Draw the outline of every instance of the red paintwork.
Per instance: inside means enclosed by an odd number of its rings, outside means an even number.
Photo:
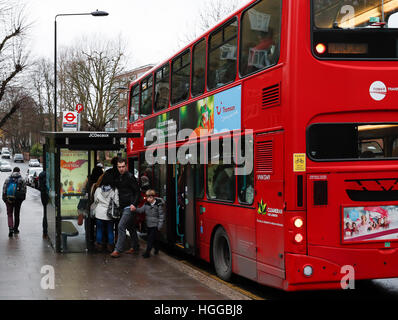
[[[398,277],[398,241],[391,241],[389,248],[384,248],[384,242],[374,241],[363,243],[342,243],[341,212],[343,206],[376,206],[382,203],[360,203],[351,201],[344,191],[348,183],[343,180],[359,178],[398,178],[398,164],[397,160],[370,162],[313,162],[306,156],[306,172],[295,173],[293,169],[293,153],[306,153],[306,129],[311,123],[328,122],[385,122],[398,120],[398,92],[391,92],[381,101],[374,101],[369,94],[369,86],[378,80],[398,88],[398,64],[394,61],[322,61],[315,59],[311,52],[310,13],[310,0],[285,0],[283,4],[282,16],[281,52],[278,65],[244,79],[238,79],[234,84],[204,95],[209,95],[237,84],[242,84],[242,129],[253,129],[255,133],[265,133],[255,136],[255,141],[272,140],[274,148],[273,169],[268,180],[255,180],[256,197],[253,206],[231,206],[205,199],[196,201],[198,254],[202,258],[210,262],[212,237],[216,227],[221,225],[226,231],[231,241],[233,256],[233,271],[261,283],[287,290],[299,290],[340,288],[341,266],[354,265],[356,279]],[[261,109],[262,89],[279,83],[281,88],[281,105],[265,109]],[[317,179],[328,180],[328,206],[313,206],[313,182]],[[256,212],[261,199],[271,208],[282,210],[282,214],[277,214],[272,219]],[[304,190],[303,206],[297,207],[297,178],[299,174],[303,176]],[[298,231],[293,224],[294,217],[303,218],[304,226],[299,230],[304,240],[299,244],[294,243],[294,236]],[[128,157],[137,154],[144,145],[136,139],[134,150],[128,149]],[[312,265],[314,272],[311,277],[304,276],[302,270],[305,265]],[[200,215],[200,206],[206,207],[206,211]],[[129,124],[128,131],[138,129]],[[389,203],[398,206],[398,201]]]

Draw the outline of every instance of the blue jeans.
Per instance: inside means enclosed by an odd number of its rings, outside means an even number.
[[[126,230],[128,230],[129,231],[132,243],[131,244],[131,248],[135,248],[133,249],[137,250],[139,249],[139,242],[137,234],[136,227],[134,224],[134,215],[135,213],[130,211],[130,207],[126,207],[123,211],[122,216],[119,222],[118,227],[118,237],[117,242],[115,248],[115,250],[119,252],[123,252],[124,250],[124,245],[126,238]]]
[[[103,240],[103,233],[104,229],[106,230],[107,234],[108,244],[114,244],[114,232],[113,228],[115,223],[111,220],[104,220],[96,219],[96,243],[101,244]]]

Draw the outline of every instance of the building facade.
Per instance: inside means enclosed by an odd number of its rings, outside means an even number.
[[[140,76],[154,67],[151,63],[134,69],[118,75],[115,77],[117,80],[116,86],[118,91],[118,98],[117,110],[114,111],[118,113],[113,120],[108,123],[105,128],[105,131],[114,132],[126,132],[128,115],[127,113],[128,99],[128,92],[129,84]]]

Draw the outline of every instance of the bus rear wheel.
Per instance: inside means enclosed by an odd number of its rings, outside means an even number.
[[[232,255],[230,243],[228,236],[225,230],[221,227],[216,230],[214,237],[212,249],[213,257],[213,261],[216,273],[218,277],[225,281],[229,281],[231,279],[232,271]]]

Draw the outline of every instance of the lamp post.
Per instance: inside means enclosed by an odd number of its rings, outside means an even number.
[[[109,13],[104,11],[99,11],[97,10],[90,13],[80,13],[62,14],[58,14],[55,16],[54,23],[54,132],[57,132],[57,20],[56,22],[57,17],[62,16],[73,16],[90,15],[96,17],[105,16],[109,15]]]

